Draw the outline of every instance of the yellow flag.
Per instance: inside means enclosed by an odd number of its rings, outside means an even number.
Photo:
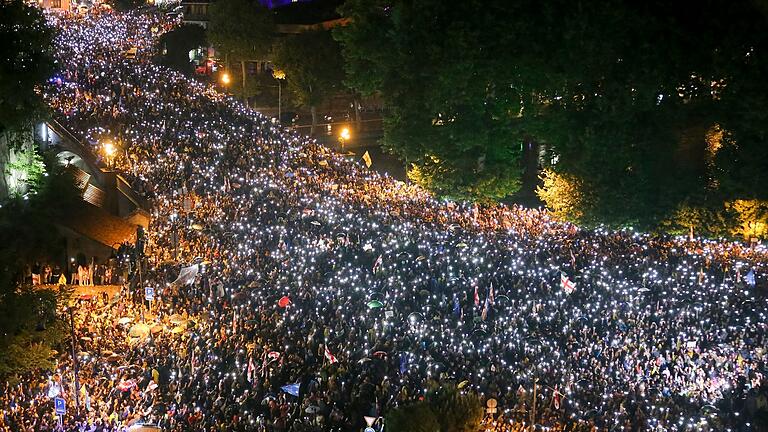
[[[372,160],[368,151],[367,151],[363,154],[362,158],[364,161],[367,167],[370,168],[372,165]]]

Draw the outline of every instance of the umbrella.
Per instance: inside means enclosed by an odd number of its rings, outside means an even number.
[[[164,328],[165,327],[161,324],[156,324],[150,329],[153,334],[161,332]]]
[[[379,308],[383,307],[383,303],[381,301],[377,300],[372,300],[367,303],[368,308],[372,309]]]
[[[117,367],[118,370],[135,369],[141,369],[141,366],[134,364],[130,365],[124,365]]]
[[[150,328],[147,324],[139,323],[131,327],[129,331],[129,336],[134,337],[146,337],[150,332]]]
[[[85,336],[84,336],[80,338],[80,340],[85,341],[91,341],[92,339],[92,338]]]
[[[171,333],[176,334],[178,334],[183,332],[186,330],[186,326],[184,325],[178,325],[171,330]]]
[[[145,424],[134,424],[128,428],[128,432],[158,432],[163,430],[158,426]]]
[[[284,308],[288,306],[291,302],[290,298],[288,296],[284,296],[279,299],[278,304],[279,307]]]
[[[460,382],[457,386],[458,389],[462,389],[468,385],[469,383],[469,381],[467,380],[463,380],[465,381]]]
[[[169,319],[170,323],[175,324],[179,324],[185,321],[185,320],[181,315],[177,314],[172,314]]]
[[[133,317],[129,317],[125,316],[127,317],[123,317],[118,320],[118,324],[124,325],[133,321]]]
[[[107,362],[115,362],[119,361],[122,357],[121,355],[117,354],[113,354],[109,356],[106,359]]]
[[[419,321],[423,319],[423,314],[422,314],[418,312],[412,312],[412,313],[408,315],[408,319],[410,322],[414,322]]]
[[[321,409],[317,406],[314,405],[307,407],[305,410],[306,413],[311,414],[317,414],[320,410]]]
[[[387,357],[387,353],[384,351],[376,351],[373,355],[376,357],[382,358],[386,358]]]

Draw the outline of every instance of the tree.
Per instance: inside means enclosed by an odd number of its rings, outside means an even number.
[[[440,430],[440,425],[437,419],[437,414],[424,401],[404,406],[395,409],[386,416],[386,429],[395,432],[411,432],[434,432]]]
[[[478,1],[451,3],[434,0],[420,2],[348,0],[340,12],[351,20],[349,24],[336,30],[336,38],[341,42],[347,74],[347,85],[363,95],[379,94],[386,105],[383,146],[406,162],[412,179],[440,194],[456,197],[502,198],[520,188],[522,142],[526,139],[526,131],[517,127],[519,110],[513,107],[518,97],[502,75],[509,72],[502,45],[511,40],[512,29],[499,27],[498,22],[507,22],[507,13],[497,13],[498,7]]]
[[[563,221],[568,221],[575,222],[581,220],[583,216],[582,210],[585,206],[584,188],[579,179],[575,177],[556,173],[549,169],[544,169],[541,176],[542,185],[537,188],[536,192],[539,197],[548,207],[555,217]]]
[[[165,53],[161,60],[161,64],[189,75],[194,71],[189,59],[189,51],[207,44],[205,29],[199,25],[193,24],[183,24],[173,30],[162,35],[159,42],[165,47]]]
[[[14,196],[0,207],[0,377],[6,377],[41,367],[50,368],[54,348],[62,336],[62,329],[56,318],[55,312],[61,298],[51,290],[33,289],[24,277],[25,269],[32,264],[58,255],[63,250],[61,239],[54,224],[61,214],[69,211],[80,199],[71,174],[58,165],[54,155],[45,155],[45,173],[35,170],[30,173],[38,175],[27,180],[36,186],[25,196]]]
[[[53,30],[48,26],[40,9],[29,5],[21,0],[8,0],[0,2],[0,38],[3,42],[0,46],[0,133],[24,129],[45,113],[46,109],[40,97],[36,94],[35,89],[42,85],[52,76],[54,69],[54,61],[51,53],[53,36]]]
[[[240,85],[239,92],[245,100],[249,95],[249,88],[247,82],[247,62],[267,59],[271,48],[274,35],[275,24],[271,12],[258,2],[246,0],[221,0],[210,4],[210,18],[208,30],[208,38],[215,49],[225,57],[227,71],[231,74],[230,64],[240,62]]]
[[[483,406],[476,394],[464,393],[452,386],[431,390],[423,400],[402,406],[395,409],[386,416],[387,429],[396,432],[414,431],[433,432],[474,432],[478,430],[483,416]]]
[[[726,204],[727,208],[736,214],[736,223],[732,230],[731,234],[735,236],[742,236],[744,240],[748,241],[752,238],[765,239],[768,235],[768,201],[746,200],[739,199]]]
[[[731,199],[765,199],[768,156],[768,92],[761,77],[768,72],[768,33],[762,31],[766,18],[757,10],[758,1],[727,3],[708,0],[691,5],[665,1],[631,2],[612,0],[597,2],[557,0],[542,4],[533,0],[445,2],[430,0],[421,2],[348,0],[341,10],[351,23],[335,31],[345,57],[348,85],[364,94],[378,93],[387,106],[383,144],[407,162],[411,179],[441,194],[463,197],[498,198],[519,188],[521,144],[538,143],[548,148],[551,172],[578,184],[582,201],[571,213],[581,223],[658,229],[684,205],[721,209]],[[718,151],[707,156],[706,136],[714,123],[726,131]],[[563,183],[550,181],[540,192]],[[557,194],[547,194],[552,205]]]
[[[308,107],[312,116],[312,126],[309,134],[313,134],[317,123],[317,107],[325,101],[332,94],[341,90],[342,86],[343,69],[339,46],[333,39],[328,31],[319,30],[301,33],[297,35],[286,37],[275,45],[273,61],[276,66],[285,72],[288,88],[293,94],[298,105]]]
[[[115,10],[120,11],[128,11],[136,9],[146,4],[145,0],[110,0],[109,3]]]

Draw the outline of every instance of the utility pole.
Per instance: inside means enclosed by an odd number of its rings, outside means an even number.
[[[69,307],[70,322],[71,338],[72,342],[71,344],[74,373],[75,395],[75,401],[76,413],[80,414],[79,413],[79,368],[78,361],[76,353],[76,345],[74,321],[74,307]]]
[[[278,121],[282,120],[281,119],[281,86],[281,81],[282,80],[278,79]]]
[[[286,76],[284,71],[279,69],[274,69],[272,72],[273,78],[275,78],[278,82],[278,121],[282,120],[281,119],[281,106],[282,106],[281,102],[282,98],[281,94],[282,84],[282,80],[284,80]]]
[[[532,409],[531,422],[531,431],[535,431],[536,418],[537,398],[537,384],[538,378],[534,378],[533,399]]]

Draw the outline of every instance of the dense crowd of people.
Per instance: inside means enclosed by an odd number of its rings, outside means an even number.
[[[50,17],[59,30],[57,48],[61,71],[43,92],[58,119],[97,151],[106,138],[120,145],[120,167],[153,207],[140,283],[127,284],[119,295],[78,299],[74,315],[80,381],[75,389],[72,358],[62,354],[58,370],[2,387],[0,430],[56,430],[52,397],[67,399],[64,431],[121,431],[134,424],[153,423],[168,431],[362,431],[365,416],[377,418],[439,386],[452,385],[498,401],[498,413],[484,419],[484,428],[519,432],[533,423],[555,430],[757,430],[752,420],[767,411],[766,297],[760,293],[768,256],[765,249],[720,241],[652,236],[631,231],[587,230],[552,220],[546,211],[496,205],[478,205],[440,200],[419,188],[376,173],[278,125],[217,90],[151,63],[157,36],[177,24],[162,15],[148,12],[91,14],[81,17]],[[155,288],[151,307],[143,300],[145,287]],[[136,46],[136,59],[124,54]]]

